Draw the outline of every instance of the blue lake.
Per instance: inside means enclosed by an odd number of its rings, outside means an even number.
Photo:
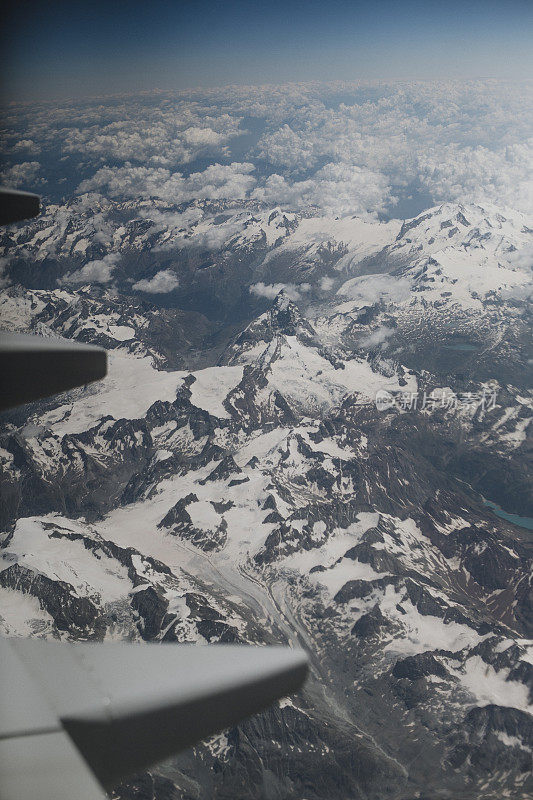
[[[506,512],[493,502],[488,500],[483,500],[484,504],[493,510],[496,515],[518,526],[530,531],[533,531],[533,518],[529,517],[524,517]]]

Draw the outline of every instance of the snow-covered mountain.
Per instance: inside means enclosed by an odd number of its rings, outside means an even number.
[[[7,272],[20,280],[3,293],[3,326],[98,343],[110,351],[109,376],[101,382],[6,416],[0,439],[3,544],[0,572],[0,626],[8,635],[188,642],[289,642],[307,648],[313,676],[298,696],[120,789],[115,797],[228,798],[478,798],[527,797],[531,794],[533,666],[531,595],[531,420],[529,270],[532,224],[515,211],[446,204],[405,223],[292,214],[247,203],[113,203],[88,195],[65,207],[49,207],[41,220],[4,234]],[[144,291],[160,272],[176,276],[170,293]],[[88,286],[95,270],[109,275],[106,288]]]

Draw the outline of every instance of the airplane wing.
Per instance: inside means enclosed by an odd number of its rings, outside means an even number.
[[[2,378],[2,391],[0,395],[0,411],[81,386],[104,377],[107,372],[107,352],[100,348],[56,338],[0,332],[0,374]]]
[[[77,644],[30,639],[0,639],[0,655],[4,671],[0,692],[0,771],[2,779],[1,800],[25,800],[30,797],[53,800],[94,800],[103,796],[96,780],[108,790],[126,777],[269,706],[276,699],[297,690],[306,678],[307,660],[303,652],[286,648],[227,645],[202,646],[190,645],[113,643]]]
[[[28,735],[0,740],[0,763],[1,773],[0,796],[1,800],[27,800],[41,798],[47,800],[109,800],[103,790],[91,773],[79,752],[66,733],[62,732]]]
[[[40,210],[40,199],[38,195],[31,193],[3,187],[0,187],[0,225],[6,225],[37,216]]]

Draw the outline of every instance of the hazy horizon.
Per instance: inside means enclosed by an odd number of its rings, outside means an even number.
[[[237,0],[221,5],[209,0],[194,4],[187,2],[154,2],[149,8],[132,0],[119,6],[83,2],[72,7],[62,3],[13,5],[3,21],[3,101],[35,102],[148,91],[297,83],[366,80],[384,81],[500,79],[513,80],[533,79],[533,58],[529,41],[533,23],[533,5],[517,0],[502,5],[496,2],[472,2],[466,7],[455,0],[445,5],[409,0],[401,4],[383,0],[379,3],[336,1],[324,6],[317,2],[274,2],[266,6]]]

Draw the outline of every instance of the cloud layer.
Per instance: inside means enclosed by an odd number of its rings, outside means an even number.
[[[40,175],[48,192],[66,192],[62,171],[78,180],[71,188],[79,193],[96,192],[113,199],[157,197],[176,204],[198,199],[240,201],[245,199],[290,210],[313,208],[332,216],[380,214],[407,216],[444,201],[490,202],[524,211],[533,211],[533,84],[490,81],[458,82],[293,84],[261,87],[230,87],[218,90],[163,92],[100,99],[75,105],[10,107],[6,115],[2,147],[6,158],[5,177],[12,185],[28,185]]]
[[[250,174],[255,169],[252,163],[232,163],[228,165],[215,164],[211,165],[201,172],[195,172],[186,177],[180,172],[171,173],[169,169],[139,166],[135,166],[128,162],[122,167],[103,167],[97,171],[93,177],[82,182],[78,188],[78,193],[82,194],[87,192],[96,191],[113,198],[154,197],[178,204],[197,199],[244,199],[255,184],[255,180]]]

